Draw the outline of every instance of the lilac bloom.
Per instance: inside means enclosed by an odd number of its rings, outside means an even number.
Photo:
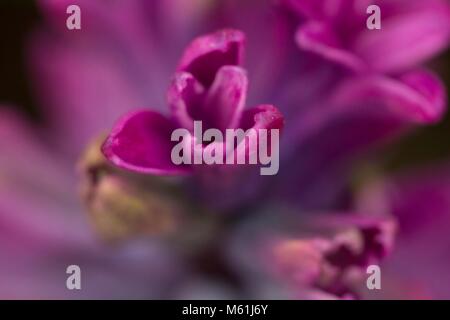
[[[447,1],[439,0],[428,1],[422,0],[407,1],[401,0],[358,1],[354,0],[347,1],[335,0],[316,1],[312,0],[285,0],[284,3],[303,19],[296,34],[296,41],[301,48],[319,54],[325,58],[344,65],[357,72],[369,71],[382,72],[399,72],[421,63],[447,47],[450,36],[450,7]],[[370,5],[376,5],[380,8],[381,16],[381,30],[369,30],[366,26],[366,21],[369,15],[366,11]]]
[[[275,178],[279,183],[265,181],[272,186],[271,195],[275,194],[285,200],[293,200],[303,207],[332,209],[347,196],[348,176],[355,164],[370,152],[406,134],[418,126],[436,123],[441,119],[446,109],[446,92],[439,78],[417,64],[433,56],[448,45],[448,39],[431,33],[423,35],[422,43],[429,43],[438,38],[442,39],[440,47],[431,46],[427,57],[410,65],[410,69],[398,69],[399,72],[386,74],[380,70],[371,70],[367,67],[356,73],[349,72],[338,63],[300,45],[295,41],[296,27],[300,29],[307,20],[300,9],[305,7],[305,11],[324,10],[334,5],[326,6],[327,1],[294,1],[274,7],[269,15],[265,6],[240,5],[239,15],[235,11],[236,1],[227,2],[220,7],[228,14],[219,17],[218,25],[236,25],[247,34],[249,50],[252,58],[247,62],[250,79],[254,74],[263,75],[250,82],[255,84],[249,91],[249,100],[253,103],[260,101],[268,101],[277,105],[287,120],[284,130],[280,148],[281,161],[279,174]],[[355,37],[360,30],[366,30],[366,6],[361,16],[347,15],[340,20],[360,28],[347,28],[343,34],[348,37]],[[438,7],[431,5],[427,8],[427,21],[442,21],[442,15],[446,15],[446,2]],[[419,15],[426,4],[421,0],[407,6],[410,15]],[[258,41],[262,29],[269,42],[276,44],[276,50],[262,46],[267,41]],[[337,17],[331,13],[320,18],[324,23],[332,24]],[[397,42],[396,35],[382,32],[386,41]],[[398,51],[390,51],[383,54],[383,59],[388,59]],[[402,29],[401,22],[395,19],[389,24]],[[440,35],[449,32],[447,27],[439,29]],[[273,184],[278,184],[277,192],[273,192]],[[345,6],[348,1],[334,1]],[[252,19],[255,14],[263,19]],[[360,37],[371,35],[363,32]],[[353,6],[348,5],[350,13]],[[260,180],[258,185],[265,185]],[[292,11],[295,16],[292,20]]]
[[[52,33],[39,32],[34,39],[33,51],[33,68],[38,78],[47,78],[46,82],[38,81],[38,92],[42,93],[44,105],[51,119],[57,116],[58,120],[49,122],[62,134],[49,138],[73,155],[80,152],[91,136],[110,128],[119,116],[129,110],[150,107],[160,112],[167,108],[164,97],[169,80],[183,46],[200,33],[199,29],[211,32],[211,28],[238,27],[247,35],[247,58],[244,64],[249,76],[248,105],[257,105],[262,102],[276,105],[287,119],[281,144],[280,189],[275,194],[287,195],[305,205],[332,207],[347,184],[344,164],[349,167],[354,159],[372,146],[388,141],[414,124],[426,124],[440,119],[444,106],[445,94],[438,78],[419,69],[391,77],[361,74],[351,77],[331,63],[325,63],[316,56],[296,46],[294,35],[298,22],[294,22],[269,1],[244,4],[240,1],[226,1],[213,5],[187,4],[182,1],[162,2],[131,1],[113,3],[105,13],[100,4],[90,1],[82,2],[86,27],[82,32],[74,33],[54,27],[64,22],[65,15],[61,14],[64,1],[42,1],[44,12],[49,18]],[[413,120],[408,113],[411,104],[415,104],[416,112],[427,114],[421,121]],[[171,118],[182,118],[184,108],[174,108],[169,100]],[[270,179],[265,179],[266,183],[259,181],[253,184],[264,189],[265,184],[275,185]],[[54,90],[46,84],[63,84],[61,90]],[[162,165],[168,158],[163,160],[157,152],[156,165]],[[154,27],[149,21],[171,21]],[[177,120],[181,127],[189,126],[189,120]],[[96,108],[100,105],[105,106],[100,116]],[[180,18],[177,14],[182,12],[193,13]],[[160,124],[165,121],[155,116],[153,120]],[[76,128],[82,123],[85,129],[81,132]],[[206,189],[214,187],[207,181]],[[348,36],[357,30],[349,29]],[[417,6],[409,6],[413,12]],[[156,11],[159,18],[153,20]],[[260,34],[266,35],[263,42]],[[46,64],[51,59],[52,67]],[[430,13],[441,14],[438,10]]]
[[[254,108],[244,110],[247,87],[247,77],[245,71],[239,66],[243,57],[243,50],[244,36],[240,31],[227,29],[197,38],[186,49],[179,63],[178,68],[168,92],[168,102],[171,112],[171,119],[167,118],[160,114],[153,111],[138,111],[124,117],[113,129],[102,148],[106,157],[116,165],[123,168],[143,173],[162,174],[179,174],[192,169],[174,164],[170,157],[171,151],[175,144],[171,139],[172,132],[179,127],[189,130],[191,137],[190,141],[194,141],[194,121],[201,121],[205,130],[211,128],[220,130],[224,133],[226,129],[281,129],[283,125],[283,118],[281,114],[273,105],[260,105]],[[222,142],[215,141],[210,144],[202,146],[202,149],[210,148]],[[253,151],[247,149],[247,154]]]
[[[364,293],[367,266],[379,263],[393,251],[396,228],[395,221],[388,216],[380,217],[360,212],[328,212],[321,214],[315,211],[314,216],[304,215],[300,216],[278,211],[277,217],[263,212],[239,225],[229,245],[229,253],[236,268],[243,270],[244,276],[243,280],[258,298],[313,299],[353,299],[362,297]]]
[[[441,1],[386,1],[382,3],[383,33],[365,30],[366,11],[353,6],[330,13],[326,11],[342,1],[290,1],[290,8],[299,15],[293,20],[267,2],[223,1],[219,3],[185,0],[153,1],[136,0],[109,2],[79,0],[83,17],[83,30],[72,32],[64,29],[68,0],[41,0],[39,4],[46,22],[32,36],[29,49],[29,62],[46,122],[44,130],[36,130],[16,117],[2,116],[0,127],[4,153],[0,157],[0,210],[2,277],[1,295],[5,297],[191,297],[190,293],[202,297],[259,297],[268,292],[277,297],[304,298],[357,298],[361,272],[367,263],[378,263],[392,248],[393,222],[352,212],[373,212],[368,208],[341,213],[338,220],[344,220],[323,231],[326,223],[320,221],[318,228],[305,224],[317,211],[301,211],[301,207],[321,207],[331,214],[346,204],[350,170],[363,151],[391,140],[409,129],[439,121],[445,111],[446,93],[438,78],[419,66],[448,45],[448,5]],[[238,230],[249,218],[251,229],[256,228],[256,241],[247,241],[246,233],[229,234],[221,215],[208,214],[196,216],[205,208],[193,208],[184,201],[166,201],[172,194],[153,176],[191,172],[193,168],[171,166],[169,136],[172,129],[181,127],[192,130],[192,120],[203,120],[210,127],[224,128],[281,125],[279,111],[265,105],[243,111],[247,97],[247,105],[257,105],[262,102],[276,105],[287,119],[281,147],[282,165],[278,176],[256,184],[262,189],[256,202],[243,202],[244,210],[238,211]],[[143,177],[105,165],[98,146],[93,158],[102,161],[82,167],[82,195],[91,223],[103,238],[120,242],[116,246],[100,243],[90,231],[76,188],[75,162],[92,139],[111,127],[120,115],[147,106],[155,109],[130,113],[119,122],[104,148],[112,161],[124,168],[154,174]],[[81,293],[69,292],[64,287],[66,266],[75,260],[85,267],[90,282]],[[171,231],[171,217],[153,215],[152,207],[171,215],[174,202],[187,206],[187,212],[181,212],[181,232],[169,246],[161,241],[157,231]],[[203,189],[193,188],[211,198],[215,187],[221,189],[220,198],[239,198],[242,192],[224,178],[212,177]],[[280,197],[287,194],[296,201],[289,218],[280,213]],[[238,28],[228,36],[213,35],[195,38],[221,28]],[[269,224],[259,217],[261,207],[277,206],[270,213]],[[165,100],[168,85],[182,50],[194,39],[180,60]],[[220,277],[210,277],[208,266],[219,264]],[[247,39],[246,61],[242,64],[243,33]],[[232,242],[227,257],[224,252],[228,241]],[[119,147],[115,149],[112,137],[119,138]],[[128,239],[135,236],[145,237],[142,241]],[[282,224],[280,232],[272,228],[278,223]],[[358,72],[349,73],[342,64]],[[232,100],[229,91],[237,93]],[[130,145],[123,145],[125,136]]]
[[[76,34],[60,28],[60,23],[65,24],[67,1],[41,1],[41,8],[48,22],[33,35],[30,47],[30,64],[35,81],[36,91],[42,102],[45,126],[36,128],[18,116],[2,115],[1,132],[3,153],[1,159],[1,215],[2,237],[1,263],[3,277],[0,295],[5,298],[113,298],[192,297],[191,291],[205,298],[205,285],[208,293],[221,297],[233,295],[221,284],[216,285],[203,275],[186,277],[183,266],[174,253],[156,239],[150,241],[132,241],[116,246],[101,243],[93,233],[80,202],[75,173],[76,160],[89,141],[108,127],[123,113],[140,105],[161,106],[171,71],[176,64],[174,53],[178,54],[193,34],[196,8],[191,1],[183,5],[165,2],[132,1],[111,3],[107,10],[98,2],[88,1],[78,2],[82,7],[86,32]],[[125,196],[124,182],[108,176],[89,167],[81,173],[87,174],[88,190],[83,186],[91,221],[103,236],[110,237],[111,231],[127,234],[119,223],[125,221],[130,208],[114,216],[114,211],[123,207],[109,207],[117,194],[110,194],[110,203],[101,197],[121,188]],[[65,286],[65,267],[74,263],[80,265],[88,280],[81,291],[68,291]],[[158,12],[159,26],[147,25],[148,20],[143,13],[152,13],[155,8]],[[156,39],[165,33],[172,34],[171,41]],[[171,279],[179,279],[176,288],[170,288]],[[111,221],[115,223],[112,231],[108,226]],[[180,9],[177,14],[172,8]],[[186,12],[192,12],[190,19]]]
[[[368,297],[397,298],[404,298],[415,299],[419,298],[436,299],[446,299],[450,297],[448,268],[450,267],[448,227],[450,222],[450,173],[448,165],[443,164],[433,167],[416,170],[405,170],[392,176],[381,177],[375,181],[369,182],[361,192],[358,200],[359,206],[362,210],[393,215],[398,220],[399,230],[395,248],[392,254],[382,265],[383,272],[387,289]]]
[[[313,99],[304,101],[297,95],[282,94],[283,103],[277,103],[285,108],[289,107],[288,111],[282,110],[294,125],[286,125],[282,147],[286,158],[284,166],[286,174],[281,187],[282,192],[307,207],[331,208],[347,194],[348,174],[357,160],[376,148],[405,134],[417,125],[430,124],[440,121],[446,109],[446,92],[439,78],[429,71],[416,65],[448,46],[448,3],[439,1],[432,2],[416,1],[405,3],[401,1],[387,1],[380,4],[383,15],[384,30],[367,30],[365,22],[367,16],[363,2],[343,1],[326,1],[320,2],[291,0],[282,2],[297,18],[293,24],[299,27],[296,34],[298,47],[301,51],[297,59],[308,57],[312,54],[319,58],[332,82],[318,87]],[[415,42],[415,36],[420,36],[422,41],[416,41],[417,45],[403,50],[394,49],[379,53],[374,47],[367,51],[393,66],[399,54],[412,56],[403,60],[407,65],[383,69],[373,65],[374,59],[365,60],[351,44],[352,39],[384,41],[379,50],[389,48],[383,43],[402,44],[398,39]],[[416,16],[429,27],[424,33],[411,32],[405,24],[413,21]],[[310,26],[321,25],[333,35],[321,34],[314,38],[306,38]],[[328,36],[335,38],[342,37],[338,43],[348,41],[345,46],[338,46],[334,41],[328,41]],[[300,81],[297,86],[294,81],[291,90],[301,90],[308,85]],[[399,32],[390,32],[391,29],[404,32],[397,38]],[[355,73],[339,66],[351,67]],[[289,80],[284,88],[291,88]],[[291,79],[301,78],[292,75]],[[292,188],[293,183],[299,187]]]

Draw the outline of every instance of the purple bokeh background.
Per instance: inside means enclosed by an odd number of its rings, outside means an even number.
[[[450,233],[449,118],[445,111],[449,81],[450,4],[447,0],[373,1],[382,7],[382,30],[366,31],[364,8],[373,2],[353,0],[218,1],[101,1],[79,0],[82,11],[82,31],[68,31],[65,27],[67,1],[43,0],[35,2],[0,5],[2,42],[0,100],[0,298],[29,298],[259,298],[320,299],[387,298],[391,299],[450,298]],[[248,76],[248,91],[239,87],[249,108],[263,104],[273,104],[284,117],[280,173],[268,179],[244,168],[194,170],[190,177],[167,177],[149,161],[165,150],[164,144],[154,142],[152,133],[134,145],[149,151],[136,160],[147,166],[138,173],[120,169],[101,155],[101,146],[121,116],[143,109],[170,117],[171,97],[167,103],[166,94],[176,71],[218,77],[208,50],[215,45],[212,34],[226,27],[244,32],[243,63],[222,62],[220,66]],[[381,264],[383,290],[371,291],[365,287],[365,267],[370,264]],[[67,265],[78,264],[83,271],[83,290],[72,292],[65,287]],[[175,108],[189,106],[192,117],[205,116],[205,111],[181,96]],[[217,121],[223,121],[230,104],[225,98],[216,99]],[[199,57],[196,71],[182,68],[187,56]],[[142,132],[159,132],[155,121],[143,121]],[[134,155],[133,144],[123,144],[119,152],[121,156]],[[187,55],[184,50],[199,36],[205,36],[205,45],[191,45]],[[223,83],[223,91],[236,84],[234,78]]]

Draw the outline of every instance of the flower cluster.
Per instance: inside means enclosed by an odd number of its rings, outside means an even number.
[[[110,2],[79,0],[84,28],[76,31],[64,29],[68,0],[39,0],[44,22],[32,35],[28,46],[30,71],[46,125],[31,124],[16,114],[1,108],[0,135],[4,151],[0,155],[0,268],[7,278],[0,277],[0,297],[111,298],[248,298],[343,299],[382,297],[450,297],[450,290],[441,286],[449,264],[441,258],[448,241],[446,229],[450,224],[449,176],[445,165],[419,174],[407,173],[386,177],[379,164],[373,174],[363,174],[380,156],[382,147],[417,128],[441,121],[446,109],[446,91],[438,76],[423,65],[450,44],[450,5],[445,0],[328,0],[236,1],[135,0]],[[215,138],[201,143],[195,133],[195,123],[201,121],[204,130],[213,129],[222,134],[229,129],[280,130],[278,174],[270,176],[261,175],[254,165],[219,165],[174,163],[171,155],[177,144],[171,134],[180,127],[188,134],[184,141],[193,152],[217,152],[225,146]],[[75,263],[81,266],[86,281],[81,292],[69,292],[61,285],[60,268]],[[375,292],[366,288],[367,266],[380,264],[383,276],[383,290]],[[366,29],[367,5],[378,4],[382,13],[382,27],[378,30]],[[253,150],[247,146],[240,149],[238,140],[235,157],[252,158]],[[260,135],[253,147],[264,145]],[[363,176],[355,183],[355,175]]]

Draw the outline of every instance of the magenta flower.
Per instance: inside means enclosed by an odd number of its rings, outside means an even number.
[[[417,70],[393,78],[382,75],[369,75],[348,77],[336,84],[326,98],[317,101],[315,107],[304,111],[300,111],[296,118],[288,118],[297,123],[293,128],[287,124],[284,135],[287,146],[282,145],[286,163],[281,163],[280,177],[283,182],[280,190],[303,206],[326,208],[332,208],[341,197],[345,197],[349,173],[360,159],[365,159],[368,153],[394,141],[408,133],[417,126],[435,123],[441,119],[446,109],[446,94],[445,89],[438,78],[429,71]]]
[[[295,13],[296,41],[302,55],[296,58],[308,58],[312,54],[319,59],[322,69],[315,65],[314,70],[326,73],[328,81],[322,81],[312,87],[313,96],[305,100],[291,92],[309,87],[306,83],[299,81],[284,86],[289,89],[282,103],[277,103],[285,108],[289,107],[288,111],[282,110],[286,118],[296,125],[286,126],[284,146],[286,162],[282,167],[287,168],[281,191],[304,206],[330,208],[346,196],[349,171],[353,170],[357,160],[376,148],[404,135],[417,125],[431,124],[440,120],[446,109],[446,92],[439,78],[431,72],[418,67],[419,63],[436,54],[447,46],[450,32],[449,5],[443,1],[377,1],[381,8],[382,16],[382,30],[368,30],[365,23],[367,6],[372,3],[349,1],[293,1],[283,1],[284,7]],[[303,67],[309,72],[310,63]]]
[[[32,34],[28,57],[44,121],[39,128],[3,110],[0,119],[0,261],[0,296],[7,298],[265,298],[349,299],[366,297],[365,268],[370,264],[381,264],[384,289],[390,282],[393,293],[405,298],[403,269],[420,259],[420,263],[408,271],[414,281],[414,294],[428,293],[445,298],[450,294],[433,275],[447,267],[444,255],[448,187],[434,178],[396,180],[362,197],[351,182],[356,167],[371,157],[369,153],[416,128],[440,121],[446,110],[446,91],[439,78],[421,65],[447,47],[449,40],[449,4],[441,0],[375,1],[382,9],[382,30],[367,31],[365,21],[368,1],[308,0],[260,1],[133,0],[108,2],[77,0],[82,10],[82,31],[68,31],[65,27],[67,0],[39,0],[45,23]],[[173,164],[170,157],[173,144],[170,137],[174,129],[185,128],[192,137],[193,123],[200,119],[205,128],[284,129],[280,147],[280,173],[273,177],[260,177],[244,166],[231,173]],[[70,292],[64,287],[66,266],[79,263],[87,279],[81,292]],[[124,113],[103,145],[104,159],[100,145],[86,146],[95,138],[104,142],[104,135]],[[399,249],[393,241],[398,219]],[[228,200],[231,206],[214,206]]]
[[[381,177],[367,185],[362,191],[358,200],[361,210],[389,214],[398,219],[399,230],[394,252],[385,263],[383,268],[387,282],[386,290],[375,295],[387,299],[403,298],[416,299],[448,299],[450,292],[448,284],[450,280],[448,270],[450,263],[448,252],[449,243],[448,228],[450,221],[450,172],[447,164],[413,171],[406,170],[393,176]]]
[[[346,66],[356,71],[397,72],[407,69],[423,62],[447,47],[450,36],[450,8],[447,1],[437,0],[428,1],[422,0],[407,1],[401,0],[355,1],[325,0],[320,2],[312,0],[284,0],[286,4],[303,19],[296,35],[296,41],[301,48],[318,54],[328,59]],[[366,26],[367,15],[366,10],[370,4],[379,6],[381,13],[381,30],[369,30]]]
[[[244,279],[254,296],[261,298],[308,299],[351,299],[360,298],[364,292],[367,267],[372,264],[378,265],[389,254],[393,251],[396,228],[395,221],[388,216],[378,217],[359,211],[352,212],[329,212],[325,214],[303,215],[299,216],[288,212],[278,212],[276,217],[263,212],[238,226],[230,244],[228,253],[235,268],[245,274]]]
[[[283,117],[277,109],[270,105],[261,105],[251,109],[243,110],[246,98],[248,80],[245,71],[240,66],[243,56],[244,35],[240,31],[232,30],[223,30],[196,39],[189,45],[180,61],[179,66],[168,92],[168,102],[171,113],[171,119],[167,118],[160,114],[150,110],[135,112],[124,117],[115,127],[102,148],[106,157],[119,167],[143,173],[162,174],[177,174],[191,169],[184,166],[178,166],[172,162],[170,155],[175,143],[171,141],[171,135],[174,130],[181,127],[189,130],[194,142],[194,121],[202,121],[202,125],[205,129],[214,128],[220,130],[240,128],[246,130],[250,128],[259,129],[281,129],[283,125]],[[211,144],[202,148],[211,148]],[[215,140],[212,144],[219,144]]]

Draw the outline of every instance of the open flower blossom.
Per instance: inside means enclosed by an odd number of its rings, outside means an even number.
[[[357,72],[399,72],[419,64],[447,47],[450,36],[450,9],[447,1],[439,0],[379,0],[373,1],[350,0],[346,1],[334,0],[315,1],[311,0],[283,0],[285,4],[303,20],[296,33],[296,41],[301,48],[318,54],[328,59],[344,65]],[[369,30],[366,26],[367,14],[366,10],[371,5],[377,5],[380,11],[382,24],[380,30]]]
[[[248,82],[245,70],[240,67],[244,52],[244,34],[236,30],[224,30],[195,39],[187,48],[180,62],[168,92],[168,102],[171,113],[170,119],[150,110],[134,112],[124,117],[114,128],[103,146],[104,155],[115,164],[120,167],[144,173],[161,174],[177,174],[190,169],[185,166],[179,166],[172,161],[171,156],[175,143],[171,139],[172,133],[178,128],[184,128],[190,131],[192,141],[196,143],[194,135],[194,121],[200,121],[204,129],[216,129],[223,132],[227,129],[281,129],[283,125],[283,117],[275,107],[270,105],[261,105],[244,111]],[[214,141],[201,149],[223,148],[222,142]],[[254,151],[245,149],[247,155]]]
[[[287,176],[282,177],[285,192],[304,206],[313,205],[328,208],[327,203],[334,205],[337,195],[342,195],[348,183],[348,174],[354,167],[357,159],[380,146],[399,138],[418,125],[432,124],[441,120],[446,110],[446,94],[444,86],[436,75],[419,64],[442,51],[448,45],[450,29],[450,5],[444,1],[376,1],[382,11],[382,30],[367,30],[365,20],[367,16],[366,9],[369,4],[365,1],[315,1],[289,0],[281,2],[283,8],[288,8],[289,16],[294,15],[295,43],[301,50],[289,59],[305,59],[307,63],[299,72],[308,73],[315,82],[308,84],[298,80],[284,85],[290,90],[284,95],[281,110],[294,125],[285,128],[283,145],[285,161],[280,164]],[[366,50],[372,57],[365,58],[353,43],[354,39],[375,45]],[[310,94],[306,101],[293,92],[300,92],[306,88]],[[392,68],[377,68],[380,63],[388,63]],[[410,27],[417,19],[420,31]],[[310,58],[311,54],[321,62]],[[405,42],[416,44],[409,46]],[[311,64],[315,65],[311,72]]]
[[[236,298],[349,299],[370,297],[365,286],[366,267],[371,263],[382,266],[384,292],[397,297],[450,297],[450,293],[439,278],[448,274],[445,252],[449,211],[447,177],[440,170],[428,175],[409,173],[406,178],[391,177],[374,186],[367,182],[356,192],[351,180],[358,165],[373,157],[371,153],[416,128],[440,122],[446,111],[447,93],[438,75],[422,65],[449,45],[450,5],[442,0],[388,0],[384,1],[324,0],[240,1],[177,0],[77,1],[82,10],[83,28],[73,32],[64,28],[69,0],[38,0],[44,22],[32,33],[28,47],[28,64],[44,121],[38,125],[3,107],[0,114],[0,298]],[[193,140],[194,121],[202,121],[204,129],[284,129],[280,142],[280,170],[276,176],[253,176],[251,169],[244,165],[238,172],[210,172],[205,166],[175,165],[171,160],[173,129],[185,128]],[[83,291],[69,291],[64,287],[66,266],[79,263],[83,273]],[[379,4],[382,14],[382,30],[366,30],[367,5]],[[221,200],[233,203],[229,206],[213,206]],[[201,145],[202,152],[216,144]]]

